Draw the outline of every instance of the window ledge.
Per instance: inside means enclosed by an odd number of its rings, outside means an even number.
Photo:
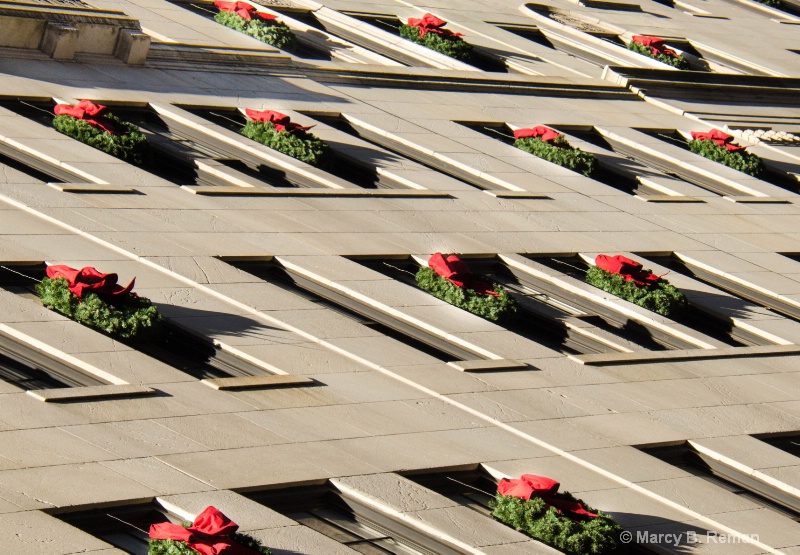
[[[304,377],[291,375],[264,375],[260,376],[251,376],[208,379],[201,380],[202,383],[214,389],[221,390],[260,389],[305,386],[317,383],[312,379]]]
[[[584,355],[569,355],[568,358],[583,365],[599,366],[632,364],[656,362],[701,360],[732,358],[755,356],[781,356],[795,354],[800,354],[800,345],[767,345],[763,346],[737,347],[729,348],[676,350],[626,353],[604,353]]]
[[[28,390],[27,394],[43,402],[62,402],[85,401],[99,400],[113,398],[124,398],[135,397],[154,394],[157,391],[148,387],[129,384],[122,385],[106,385],[51,389],[33,390]]]
[[[277,188],[273,189],[252,187],[222,186],[182,186],[181,188],[196,195],[213,196],[256,196],[279,197],[341,197],[372,198],[389,197],[394,198],[401,197],[424,198],[452,198],[450,194],[434,191],[395,189],[378,189],[374,190],[358,189],[292,188]]]
[[[528,368],[527,364],[513,360],[507,359],[500,359],[498,360],[472,360],[447,362],[447,364],[452,367],[464,372],[479,372],[494,371],[511,370]]]
[[[110,184],[82,183],[48,183],[48,186],[59,191],[67,193],[89,193],[128,194],[140,194],[139,191],[130,187],[112,185]]]

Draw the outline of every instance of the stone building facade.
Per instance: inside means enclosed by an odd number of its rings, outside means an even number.
[[[208,505],[216,506],[276,554],[429,553],[557,553],[553,549],[491,519],[484,505],[498,479],[528,473],[552,477],[590,505],[611,514],[630,535],[637,553],[722,554],[800,553],[800,159],[800,2],[773,7],[750,0],[543,0],[539,3],[470,0],[433,3],[278,0],[252,5],[280,17],[297,35],[298,48],[284,52],[213,21],[214,2],[180,0],[0,1],[0,547],[13,555],[146,553],[145,527],[158,520],[191,520]],[[169,339],[148,346],[114,339],[42,307],[32,288],[49,263],[116,273],[154,303],[166,319]],[[413,275],[436,252],[456,254],[509,289],[522,307],[515,321],[495,323],[450,305],[415,287]],[[57,132],[51,125],[53,105],[89,99],[139,126],[151,142],[152,160],[138,167]],[[600,253],[635,258],[687,294],[691,309],[681,320],[661,316],[586,284],[582,277]],[[336,161],[324,171],[252,141],[239,133],[246,108],[285,113],[329,144]],[[596,158],[600,168],[591,179],[513,147],[513,130],[547,125]],[[469,64],[399,38],[399,24],[432,11],[475,47]],[[767,171],[757,179],[689,151],[690,132],[723,131],[763,159]],[[634,35],[658,36],[689,62],[687,72],[626,49]]]

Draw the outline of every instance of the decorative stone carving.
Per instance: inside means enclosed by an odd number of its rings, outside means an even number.
[[[546,15],[551,19],[555,21],[571,27],[580,31],[588,33],[608,33],[609,31],[603,28],[586,22],[568,14],[557,12],[550,12]]]

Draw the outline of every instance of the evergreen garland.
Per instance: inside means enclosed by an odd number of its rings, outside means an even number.
[[[492,516],[499,521],[533,538],[571,555],[620,555],[627,552],[627,546],[620,541],[621,527],[608,515],[600,511],[596,511],[585,506],[589,511],[598,514],[598,517],[582,521],[574,521],[558,512],[555,507],[546,508],[546,504],[540,497],[526,500],[513,496],[497,493],[495,499],[489,503],[493,510]],[[576,500],[571,495],[564,493],[557,496],[571,500]]]
[[[631,41],[627,45],[628,49],[676,68],[683,70],[689,69],[689,62],[683,55],[675,56],[664,54],[653,55],[651,48],[647,46]]]
[[[432,269],[428,267],[421,267],[416,275],[416,280],[419,287],[427,292],[448,303],[491,321],[497,321],[511,317],[518,309],[517,301],[504,289],[499,284],[494,284],[493,290],[501,296],[497,297],[490,295],[479,295],[472,290],[455,286],[444,278],[440,276]]]
[[[663,279],[659,279],[654,285],[639,287],[634,281],[626,281],[624,277],[618,274],[606,271],[594,265],[587,271],[586,278],[587,283],[604,291],[664,316],[672,318],[679,317],[688,306],[688,302],[683,293]]]
[[[535,155],[543,159],[589,177],[593,174],[597,167],[597,161],[593,154],[571,146],[563,135],[551,141],[544,141],[538,137],[528,137],[516,139],[514,143],[515,147]]]
[[[774,8],[779,8],[779,9],[783,7],[783,1],[781,0],[755,0],[758,2]]]
[[[725,146],[720,146],[713,141],[709,140],[690,140],[688,143],[689,149],[693,152],[713,161],[717,162],[739,171],[757,178],[765,174],[766,168],[760,157],[744,150],[734,151],[728,151]]]
[[[289,27],[283,22],[276,20],[272,20],[252,19],[248,21],[237,14],[232,12],[220,11],[214,16],[215,21],[277,48],[290,51],[295,49],[297,45],[297,41],[296,37]]]
[[[188,546],[186,542],[175,540],[165,540],[149,539],[149,546],[148,555],[198,555],[196,551]],[[232,540],[241,545],[252,549],[264,555],[271,555],[270,550],[262,545],[258,540],[247,534],[237,532],[233,534]],[[191,526],[191,523],[184,523],[185,528]]]
[[[280,152],[312,165],[324,168],[330,163],[332,156],[329,146],[311,133],[300,131],[294,133],[276,130],[275,125],[271,122],[257,122],[249,119],[240,132],[245,136]]]
[[[460,37],[451,35],[442,35],[432,32],[426,33],[424,37],[420,37],[420,27],[412,26],[405,24],[401,24],[399,31],[400,36],[406,39],[461,61],[469,63],[472,56],[472,45],[464,40]]]
[[[54,279],[44,278],[35,288],[45,306],[91,328],[95,328],[112,336],[124,339],[144,339],[157,333],[163,321],[163,317],[149,299],[129,294],[117,305],[113,306],[94,293],[86,293],[81,300],[69,290],[67,279],[62,278]]]
[[[116,157],[136,165],[141,165],[146,159],[148,147],[148,140],[139,130],[137,126],[123,121],[111,114],[106,114],[98,119],[106,120],[118,130],[120,134],[112,134],[96,127],[84,120],[66,115],[55,116],[53,120],[53,126],[59,132]]]

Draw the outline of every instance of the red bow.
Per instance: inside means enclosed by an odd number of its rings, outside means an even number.
[[[514,135],[515,139],[526,138],[530,137],[539,138],[543,141],[550,142],[563,135],[550,128],[543,126],[537,126],[533,128],[522,128],[514,131]]]
[[[475,278],[468,266],[455,255],[451,255],[446,258],[440,253],[435,253],[429,258],[428,263],[429,267],[435,271],[439,276],[443,277],[458,288],[464,288],[473,290],[477,295],[490,295],[498,297],[501,295],[492,290],[490,284]]]
[[[245,2],[225,2],[220,0],[216,0],[215,5],[222,11],[234,13],[246,20],[249,21],[254,17],[266,21],[276,20],[278,16],[263,12],[258,12],[255,7]]]
[[[638,287],[647,286],[653,286],[661,277],[644,270],[641,264],[621,255],[610,256],[601,254],[596,257],[595,262],[597,267],[611,273],[617,274],[623,276],[626,281],[634,281]]]
[[[54,279],[63,278],[67,280],[70,291],[80,299],[84,291],[101,295],[121,295],[130,293],[134,286],[135,278],[124,288],[117,284],[118,277],[116,273],[106,274],[101,273],[93,267],[85,267],[79,270],[63,265],[51,265],[46,268],[46,273],[49,278]]]
[[[587,511],[580,503],[556,497],[560,483],[547,477],[525,474],[518,479],[502,479],[498,485],[498,493],[528,500],[532,497],[539,497],[549,506],[555,507],[559,512],[574,520],[581,520],[589,518],[595,518],[599,515]]]
[[[290,133],[294,133],[298,131],[304,132],[314,127],[314,125],[308,126],[304,126],[291,122],[289,116],[272,110],[257,111],[248,108],[244,111],[250,119],[257,122],[269,122],[273,123],[277,131],[281,132],[285,131]]]
[[[698,132],[692,131],[691,135],[694,140],[707,140],[715,142],[720,147],[724,146],[728,151],[735,152],[745,149],[747,147],[731,144],[734,137],[713,128],[710,132]]]
[[[97,105],[87,100],[81,100],[76,107],[68,104],[59,104],[54,107],[54,113],[57,115],[65,115],[74,117],[85,121],[91,125],[111,134],[116,135],[118,131],[111,122],[104,118],[104,122],[94,118],[103,116],[107,106]]]
[[[150,539],[184,541],[193,549],[202,555],[261,555],[257,551],[233,542],[233,534],[238,530],[238,526],[213,506],[209,506],[197,516],[190,528],[168,522],[150,525],[149,535]]]
[[[661,54],[676,58],[680,56],[674,51],[668,48],[666,48],[664,39],[655,37],[635,35],[631,37],[633,42],[641,45],[650,47],[653,56],[657,56]]]
[[[454,32],[441,28],[448,23],[429,13],[427,13],[421,18],[409,18],[407,23],[410,26],[419,28],[420,38],[422,38],[429,32],[446,37],[459,37],[464,35],[462,33]]]

